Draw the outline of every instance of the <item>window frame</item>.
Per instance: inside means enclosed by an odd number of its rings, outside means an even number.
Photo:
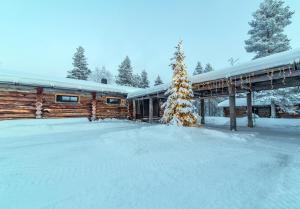
[[[65,94],[61,93],[63,94],[55,94],[55,103],[66,104],[79,104],[80,102],[80,95],[72,94]],[[63,96],[70,97],[77,97],[77,101],[58,101],[58,96],[62,96],[63,98]]]
[[[121,98],[113,97],[106,97],[106,104],[108,105],[117,106],[121,106],[122,103],[122,99]],[[119,103],[117,104],[107,102],[109,101],[107,100],[112,99],[119,100]]]

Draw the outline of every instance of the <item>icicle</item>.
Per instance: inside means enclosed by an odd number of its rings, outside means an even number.
[[[271,71],[267,73],[268,78],[269,77],[271,84],[271,89],[275,88],[274,87],[273,84],[273,80],[274,70],[271,70]]]

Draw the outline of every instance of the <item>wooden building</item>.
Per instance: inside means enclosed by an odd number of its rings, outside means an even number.
[[[54,118],[77,117],[87,117],[91,120],[95,120],[101,118],[129,118],[135,120],[141,120],[151,122],[160,118],[163,112],[162,105],[166,98],[165,93],[170,84],[161,85],[142,90],[122,86],[113,86],[106,84],[100,84],[92,82],[67,79],[47,79],[30,75],[18,74],[13,74],[0,72],[0,120],[8,119],[31,118]],[[201,123],[205,124],[204,100],[216,97],[229,97],[229,103],[228,114],[230,117],[230,130],[237,130],[236,118],[239,113],[236,104],[236,97],[237,93],[246,93],[247,97],[246,101],[247,107],[248,126],[253,128],[253,121],[252,116],[254,111],[252,98],[253,92],[288,87],[300,86],[300,49],[295,49],[255,60],[225,69],[211,72],[191,77],[192,86],[195,98],[200,99],[200,107]]]
[[[271,104],[271,102],[263,101],[265,102],[255,101],[254,99],[252,106],[252,112],[259,117],[266,118],[276,117],[279,118],[300,118],[300,113],[292,114],[282,111],[279,107],[274,104]],[[245,98],[237,98],[236,101],[236,107],[235,109],[237,118],[238,117],[246,117],[247,115],[247,99]],[[229,100],[226,100],[218,104],[218,108],[222,108],[224,117],[229,117],[230,113],[229,108]],[[300,110],[300,106],[299,103],[294,105],[296,106],[295,107]],[[271,105],[275,105],[274,109]]]
[[[257,59],[225,69],[210,72],[190,77],[195,98],[200,99],[200,109],[201,123],[205,124],[205,109],[204,107],[206,99],[221,97],[229,97],[229,105],[228,112],[230,119],[230,130],[237,130],[237,125],[236,121],[238,108],[236,108],[236,95],[239,93],[244,93],[247,95],[246,100],[248,123],[248,127],[253,127],[253,110],[255,113],[255,108],[252,107],[253,104],[252,99],[253,92],[289,87],[295,87],[300,86],[300,48]],[[165,100],[166,96],[164,95],[169,85],[161,85],[148,89],[129,93],[127,98],[129,102],[133,104],[130,107],[131,118],[135,119],[139,117],[137,111],[136,101],[141,101],[148,100],[150,114],[148,118],[152,122],[154,116],[152,111],[153,107],[153,100],[156,99]],[[269,114],[266,109],[265,114]]]
[[[95,83],[87,81],[81,81],[69,79],[47,79],[40,77],[30,75],[30,76],[7,73],[0,73],[0,120],[30,118],[58,118],[81,117],[85,117],[93,120],[107,118],[128,118],[128,104],[126,99],[128,91],[136,89]]]

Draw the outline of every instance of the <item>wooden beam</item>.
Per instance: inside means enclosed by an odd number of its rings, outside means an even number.
[[[36,119],[40,119],[43,118],[43,89],[42,87],[38,87],[36,90],[36,110],[35,115],[36,113]]]
[[[230,85],[229,88],[229,103],[230,119],[230,129],[231,131],[235,131],[237,130],[236,121],[236,103],[235,92],[236,94],[235,90],[235,86],[234,85]]]
[[[133,104],[133,120],[136,120],[136,100],[132,100]]]
[[[253,119],[252,104],[252,93],[250,90],[247,94],[247,112],[248,122],[248,126],[249,128],[253,128],[254,127],[253,123]]]
[[[149,122],[152,123],[153,121],[153,98],[149,98]]]
[[[204,126],[205,122],[205,102],[204,98],[200,98],[200,110],[201,120],[201,124],[203,124]]]

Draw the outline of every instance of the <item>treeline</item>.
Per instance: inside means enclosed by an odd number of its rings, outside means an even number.
[[[140,74],[134,73],[132,67],[130,58],[127,55],[118,68],[118,75],[113,77],[113,74],[103,66],[100,70],[97,66],[93,72],[88,67],[87,58],[86,60],[85,51],[83,47],[79,46],[76,51],[73,57],[73,69],[70,71],[68,71],[67,78],[82,80],[89,80],[100,83],[111,84],[115,82],[119,85],[135,87],[142,88],[149,88],[150,84],[146,70],[143,70]],[[154,82],[154,85],[158,85],[163,84],[159,74]]]

